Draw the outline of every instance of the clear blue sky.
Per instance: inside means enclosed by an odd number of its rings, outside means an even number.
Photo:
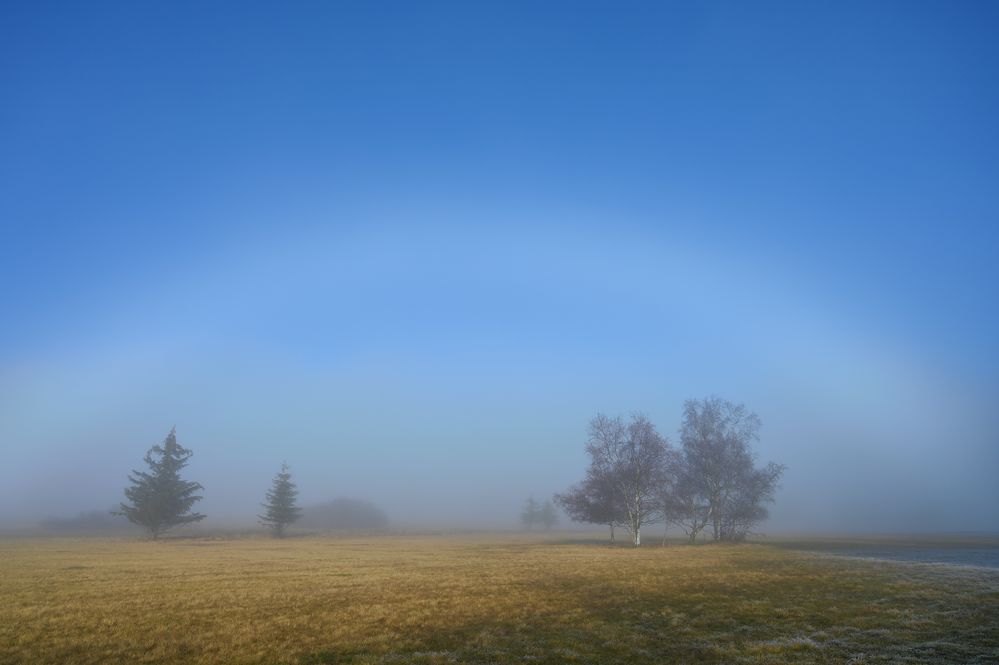
[[[0,471],[0,517],[106,507],[118,499],[125,475],[173,424],[195,454],[190,473],[207,486],[206,513],[248,515],[282,458],[293,465],[307,500],[349,494],[373,498],[404,519],[506,519],[526,494],[557,491],[581,474],[585,422],[595,411],[645,411],[674,437],[682,399],[715,393],[748,404],[765,422],[760,454],[789,465],[773,528],[999,529],[999,190],[999,6],[989,2],[695,3],[256,3],[23,3],[0,8],[0,443],[8,455]]]

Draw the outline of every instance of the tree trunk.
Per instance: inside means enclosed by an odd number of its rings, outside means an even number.
[[[634,529],[634,546],[638,548],[641,544],[641,539],[640,526],[636,526]]]
[[[615,542],[615,531],[614,524],[610,522],[609,526],[610,530],[610,542],[613,543]]]
[[[712,526],[713,538],[716,542],[721,536],[721,530],[720,526],[719,512],[717,509],[721,498],[716,494],[714,494],[710,502],[709,514]]]

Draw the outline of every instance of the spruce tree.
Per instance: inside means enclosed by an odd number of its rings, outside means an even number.
[[[301,509],[295,504],[298,493],[296,485],[291,481],[291,475],[287,464],[282,464],[281,471],[274,477],[272,487],[266,494],[266,501],[262,504],[266,514],[258,516],[262,524],[270,528],[275,536],[279,538],[284,537],[286,528],[299,519],[301,515]]]
[[[193,452],[178,445],[174,427],[167,436],[162,445],[153,446],[143,458],[150,471],[133,471],[129,476],[131,487],[126,488],[124,493],[130,503],[120,503],[120,509],[115,514],[123,515],[130,521],[147,529],[154,540],[163,532],[175,526],[196,522],[204,519],[205,515],[191,511],[192,506],[203,497],[195,493],[203,489],[201,484],[181,479],[180,474]]]

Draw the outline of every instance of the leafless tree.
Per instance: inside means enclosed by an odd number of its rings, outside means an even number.
[[[674,481],[668,486],[664,487],[663,501],[665,514],[668,522],[679,526],[688,537],[693,543],[709,522],[711,513],[710,506],[702,491],[702,484],[697,477],[693,475],[687,463],[686,457],[681,453],[674,468]]]
[[[682,505],[681,500],[683,496],[683,454],[667,445],[658,490],[658,497],[661,508],[664,527],[662,545],[666,545],[668,532],[670,524],[680,524],[680,517],[686,513],[686,506]]]
[[[610,533],[610,541],[615,542],[615,528],[627,525],[627,513],[613,484],[607,478],[594,474],[591,469],[583,481],[569,488],[566,492],[555,495],[554,500],[573,521],[586,523],[608,525]]]
[[[755,525],[767,519],[769,512],[764,504],[773,501],[778,482],[784,470],[782,465],[770,463],[766,466],[758,469],[750,467],[745,468],[735,492],[730,496],[727,508],[720,521],[720,540],[743,541]]]
[[[661,489],[667,470],[669,444],[648,418],[640,414],[635,414],[627,426],[619,417],[613,418],[600,414],[590,422],[590,436],[586,449],[591,458],[591,472],[596,477],[607,483],[622,505],[635,546],[641,545],[641,530],[643,526],[661,520],[663,512]]]
[[[741,404],[734,404],[715,396],[702,400],[689,400],[685,403],[681,431],[684,474],[681,501],[690,508],[684,520],[692,539],[707,524],[711,525],[713,539],[718,540],[739,540],[745,537],[753,526],[767,517],[767,510],[763,504],[772,500],[784,466],[771,463],[762,469],[756,469],[751,444],[759,439],[760,419]]]

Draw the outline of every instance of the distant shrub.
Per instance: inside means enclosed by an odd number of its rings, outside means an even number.
[[[133,528],[132,524],[123,516],[113,514],[109,511],[92,510],[82,512],[70,517],[49,517],[39,521],[39,528],[47,532],[60,533],[105,533],[115,531],[125,531]]]
[[[341,497],[328,502],[306,507],[298,524],[302,527],[318,529],[378,529],[387,527],[389,522],[387,515],[378,507],[367,501]]]

